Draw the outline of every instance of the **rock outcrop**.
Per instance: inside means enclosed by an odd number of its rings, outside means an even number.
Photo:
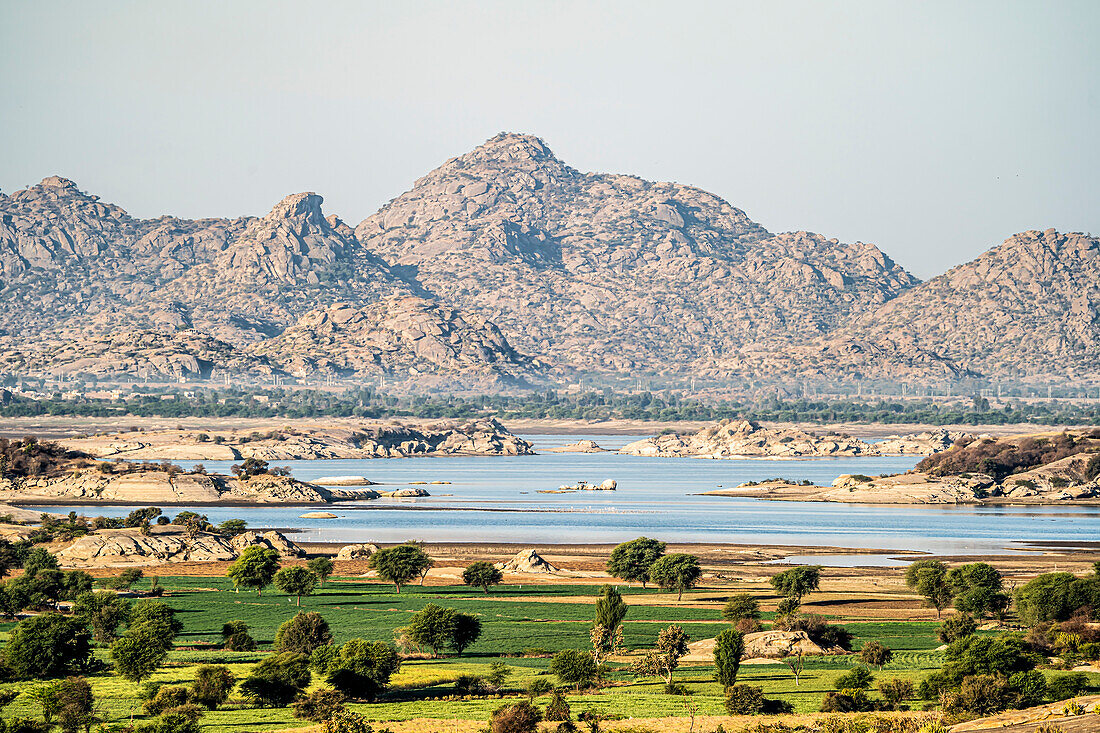
[[[509,572],[518,573],[549,574],[559,572],[558,568],[544,559],[533,549],[526,549],[518,552],[514,557],[507,561],[495,564],[496,568]]]
[[[783,457],[796,458],[805,457],[878,455],[877,449],[865,442],[839,433],[815,434],[795,428],[771,429],[746,420],[723,420],[693,434],[683,435],[676,433],[663,434],[628,444],[618,451],[623,454],[655,457],[733,458],[756,457]]]
[[[362,543],[342,546],[336,556],[336,560],[356,560],[367,559],[372,555],[377,552],[379,548],[376,545],[368,543]]]
[[[841,648],[829,649],[823,648],[810,639],[805,631],[788,631],[771,630],[746,634],[744,638],[745,647],[742,658],[758,658],[779,659],[800,654],[807,656],[814,656],[838,653],[845,653]]]
[[[600,447],[595,441],[588,439],[584,439],[576,442],[552,448],[546,451],[554,453],[593,453],[606,452],[606,450]]]
[[[358,426],[303,426],[250,432],[228,431],[183,431],[129,432],[60,441],[64,446],[100,458],[134,460],[235,460],[253,458],[269,461],[346,458],[390,458],[441,455],[492,455],[511,456],[532,454],[532,444],[515,436],[495,419],[458,422],[449,421],[408,426],[397,423],[364,423]],[[327,485],[353,486],[348,483]]]
[[[175,562],[232,561],[247,547],[257,545],[277,550],[285,557],[302,557],[304,552],[278,532],[271,531],[262,534],[250,532],[230,538],[217,534],[203,532],[192,538],[178,526],[153,526],[147,536],[138,529],[102,530],[79,538],[55,553],[63,567],[147,566]]]
[[[941,429],[937,429],[884,440],[874,445],[881,455],[927,455],[946,450],[960,440],[970,435],[964,432]]]

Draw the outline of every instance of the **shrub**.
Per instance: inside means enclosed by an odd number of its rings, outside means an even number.
[[[391,676],[399,669],[400,660],[394,648],[381,642],[369,642],[359,638],[350,640],[337,649],[333,647],[321,647],[314,653],[313,666],[326,675],[327,681],[343,694],[352,697],[373,700],[378,693],[388,685]]]
[[[74,615],[90,627],[97,642],[105,644],[112,642],[116,637],[118,628],[128,616],[130,604],[113,593],[105,591],[83,593],[77,597],[73,609]]]
[[[322,724],[321,733],[374,733],[372,726],[367,723],[366,719],[357,713],[348,710],[344,710],[336,713]],[[389,733],[388,729],[378,730],[378,733]]]
[[[184,713],[169,712],[154,721],[137,726],[133,733],[201,733],[197,720]]]
[[[267,658],[257,664],[240,686],[241,693],[262,707],[284,707],[292,701],[309,685],[311,678],[308,658],[301,654],[289,653],[282,653]]]
[[[976,675],[998,675],[1007,676],[1013,673],[1032,669],[1040,661],[1039,657],[1027,649],[1021,637],[1013,634],[1003,634],[997,637],[970,636],[949,644],[945,654],[945,661],[942,668],[944,675],[951,683],[958,684],[964,677]]]
[[[331,644],[333,639],[331,631],[328,624],[320,614],[315,612],[298,612],[295,616],[280,625],[276,633],[274,644],[276,652],[303,654],[309,656],[319,647]]]
[[[761,614],[759,604],[755,598],[748,594],[739,594],[731,597],[724,606],[722,613],[724,619],[735,623],[747,619],[756,620],[760,618]]]
[[[454,685],[459,694],[466,695],[471,695],[479,693],[486,689],[486,682],[482,677],[472,674],[459,674],[454,681]]]
[[[555,691],[546,707],[545,717],[547,721],[567,721],[571,720],[571,712],[569,704],[559,691]]]
[[[20,621],[11,632],[3,651],[3,661],[10,675],[16,679],[50,678],[61,677],[84,670],[90,661],[91,655],[90,635],[79,620],[66,618],[56,613],[46,613]]]
[[[322,688],[300,698],[292,704],[294,717],[315,722],[321,722],[331,719],[337,714],[346,710],[345,701],[345,696],[337,690]]]
[[[862,647],[860,653],[860,660],[865,664],[878,667],[880,669],[893,658],[892,650],[877,641],[868,641]]]
[[[493,712],[490,721],[490,727],[491,733],[536,733],[539,724],[543,717],[541,711],[527,700],[521,700],[520,702],[498,708]]]
[[[950,684],[942,672],[937,671],[929,674],[921,680],[918,686],[917,692],[920,698],[924,700],[933,701],[938,700],[943,692],[950,688]]]
[[[854,667],[854,668],[838,677],[834,686],[839,690],[851,690],[856,689],[863,690],[868,689],[872,686],[874,679],[873,674],[867,669],[863,667]]]
[[[1051,700],[1060,701],[1075,697],[1081,694],[1088,685],[1088,677],[1083,671],[1054,677],[1047,682],[1047,690]]]
[[[579,650],[567,649],[558,652],[553,658],[548,670],[557,677],[562,684],[573,685],[578,689],[582,686],[588,686],[595,680],[597,673],[597,668],[594,660],[590,654]]]
[[[228,667],[216,665],[203,665],[198,668],[190,690],[190,697],[192,701],[211,710],[215,710],[227,700],[237,680]]]
[[[236,620],[224,623],[222,630],[223,648],[229,651],[253,651],[257,648],[254,640],[248,632],[248,626],[244,621]]]
[[[821,708],[822,712],[842,713],[863,712],[874,709],[874,703],[863,689],[844,689],[839,691],[827,692],[823,699]]]
[[[763,711],[764,703],[764,696],[761,688],[744,684],[737,684],[729,687],[726,692],[725,705],[726,711],[731,715],[754,715],[759,714]]]
[[[911,681],[898,678],[894,678],[889,680],[885,680],[879,683],[879,690],[890,709],[896,710],[900,708],[904,700],[912,698],[914,693],[914,686]]]
[[[958,692],[949,696],[945,704],[945,708],[952,711],[964,711],[978,716],[994,714],[1007,708],[1013,697],[1006,678],[990,674],[968,676],[963,678]]]
[[[144,702],[143,708],[147,715],[157,716],[169,709],[187,705],[190,701],[189,689],[181,686],[162,686],[157,691],[154,696]]]
[[[1041,704],[1047,696],[1047,685],[1045,676],[1038,670],[1014,673],[1009,679],[1009,686],[1014,697],[1011,707],[1018,708],[1026,708]]]
[[[150,631],[140,628],[128,630],[124,636],[112,643],[110,653],[117,672],[127,679],[139,682],[150,676],[166,659],[168,652],[163,640]]]
[[[964,613],[956,613],[947,618],[939,628],[936,634],[942,643],[948,644],[973,635],[977,629],[977,625],[973,618]]]

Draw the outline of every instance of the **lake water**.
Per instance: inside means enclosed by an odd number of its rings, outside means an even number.
[[[672,542],[715,542],[919,550],[939,553],[970,554],[1001,551],[1021,541],[1100,539],[1100,507],[992,507],[847,505],[838,503],[790,502],[694,495],[709,490],[777,476],[827,485],[844,473],[882,474],[907,471],[919,460],[913,456],[792,460],[718,460],[646,458],[614,454],[543,453],[525,457],[465,457],[275,462],[290,467],[293,476],[307,481],[330,476],[361,475],[381,484],[380,489],[400,488],[414,481],[450,481],[450,485],[428,485],[432,497],[338,503],[331,508],[337,519],[302,519],[303,507],[186,507],[207,515],[214,522],[240,517],[253,527],[296,527],[296,541],[390,542],[414,539],[428,541],[550,543],[618,542],[644,535]],[[588,437],[613,450],[638,436],[524,435],[539,451]],[[618,481],[617,491],[541,494],[536,492],[582,481],[598,483],[608,478]],[[888,560],[839,556],[834,564],[881,564]],[[205,461],[208,471],[227,472],[232,462]],[[90,513],[88,507],[71,507],[80,513]],[[196,462],[179,461],[187,469]]]

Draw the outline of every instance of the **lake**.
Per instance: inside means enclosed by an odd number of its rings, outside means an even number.
[[[460,457],[276,462],[289,467],[295,477],[307,481],[329,476],[361,475],[381,484],[380,489],[400,488],[416,481],[449,481],[450,485],[428,485],[432,497],[339,503],[331,507],[338,519],[302,519],[303,507],[185,507],[207,515],[214,523],[230,518],[245,519],[251,527],[300,527],[296,541],[366,542],[427,541],[544,543],[613,543],[644,535],[672,542],[711,542],[921,550],[938,553],[971,554],[999,551],[1023,541],[1100,539],[1100,507],[988,507],[901,505],[894,506],[775,501],[695,495],[716,488],[777,476],[828,485],[842,473],[882,474],[907,471],[916,464],[918,457],[881,457],[790,460],[715,460],[633,457],[609,452],[592,454],[554,453],[516,457]],[[638,436],[524,435],[539,451],[588,437],[614,450]],[[609,478],[618,481],[617,491],[541,494],[536,492],[582,481],[597,483]],[[232,461],[206,461],[207,471],[228,472]],[[195,461],[179,461],[179,465],[189,469]],[[90,513],[89,507],[70,507],[81,513]],[[854,562],[838,556],[836,565]]]

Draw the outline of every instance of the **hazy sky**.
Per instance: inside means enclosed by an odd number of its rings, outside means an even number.
[[[503,130],[538,134],[564,161],[582,170],[625,173],[692,184],[721,195],[772,231],[807,229],[850,241],[872,241],[917,275],[925,278],[977,255],[1018,230],[1050,228],[1100,232],[1100,1],[1078,2],[778,2],[519,2],[90,2],[0,1],[0,189],[8,193],[57,173],[142,218],[168,213],[187,217],[261,215],[287,193],[312,189],[326,197],[325,209],[355,224],[431,169]]]

